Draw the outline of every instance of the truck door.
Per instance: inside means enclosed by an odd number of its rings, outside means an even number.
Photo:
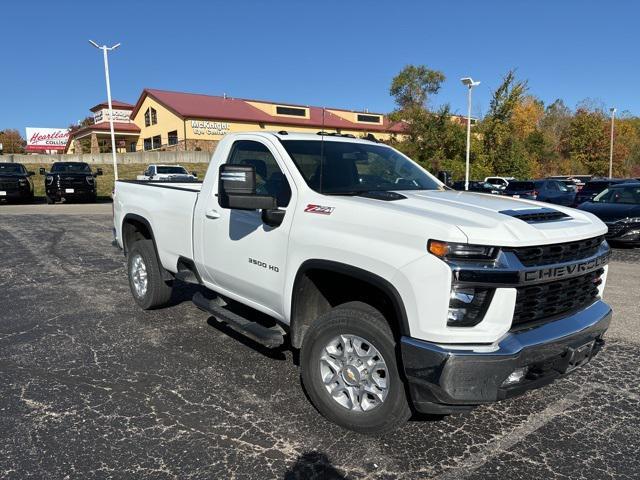
[[[263,307],[279,315],[283,314],[283,294],[289,233],[291,227],[295,201],[291,187],[293,183],[277,151],[269,141],[258,136],[246,136],[235,141],[230,147],[226,163],[252,165],[256,171],[256,189],[258,194],[270,195],[276,198],[278,207],[286,211],[283,223],[275,228],[265,225],[261,218],[261,211],[234,210],[220,208],[217,195],[217,177],[210,195],[197,203],[202,206],[195,211],[195,222],[203,222],[199,239],[202,262],[208,278],[222,293],[226,293],[233,298],[233,294]],[[210,173],[218,176],[217,169]]]

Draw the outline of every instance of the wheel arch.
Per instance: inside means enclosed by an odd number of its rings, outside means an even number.
[[[310,259],[301,264],[295,276],[291,298],[290,333],[292,347],[300,348],[307,329],[316,318],[335,306],[347,301],[362,300],[362,295],[371,300],[375,307],[378,303],[385,307],[386,316],[395,334],[399,336],[409,335],[409,323],[405,307],[401,296],[397,289],[387,280],[380,276],[367,270],[347,264],[328,260],[316,259]],[[315,274],[320,274],[324,282],[330,281],[334,290],[338,290],[349,285],[356,286],[355,291],[345,292],[339,292],[333,298],[329,298],[313,278]]]
[[[138,239],[143,238],[151,240],[153,244],[156,257],[158,264],[161,269],[163,278],[166,281],[172,280],[174,276],[164,268],[162,263],[154,234],[153,229],[149,221],[145,218],[137,214],[129,213],[123,217],[121,230],[123,249],[126,256],[128,251],[133,243]]]

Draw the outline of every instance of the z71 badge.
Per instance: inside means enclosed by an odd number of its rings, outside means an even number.
[[[305,209],[304,211],[308,213],[313,213],[325,215],[329,215],[333,212],[335,207],[331,207],[312,204],[308,204]]]

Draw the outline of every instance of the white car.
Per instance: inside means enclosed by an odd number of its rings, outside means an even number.
[[[513,177],[486,177],[484,181],[488,183],[502,191],[503,190],[508,186],[509,182],[515,180],[515,178]]]
[[[117,181],[115,190],[114,219],[116,241],[126,255],[129,282],[134,299],[143,310],[161,307],[168,302],[176,279],[207,287],[192,298],[196,306],[254,341],[272,348],[285,344],[300,352],[301,377],[310,399],[324,416],[345,428],[370,434],[388,431],[406,421],[414,411],[438,414],[466,411],[478,405],[511,397],[553,381],[589,361],[602,347],[612,311],[602,299],[610,250],[604,238],[608,228],[591,213],[514,198],[450,190],[416,163],[389,146],[364,140],[333,136],[264,131],[256,133],[232,133],[223,138],[214,153],[202,184]],[[234,365],[218,365],[223,371],[233,371]]]
[[[197,174],[194,172],[189,173],[185,168],[179,165],[162,165],[150,164],[142,175],[137,176],[137,181],[197,181]]]

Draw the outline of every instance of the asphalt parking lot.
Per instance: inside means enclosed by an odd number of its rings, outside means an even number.
[[[229,333],[188,301],[194,290],[186,286],[179,288],[175,305],[162,311],[141,312],[131,299],[122,254],[111,247],[111,205],[0,206],[0,442],[0,479],[59,478],[256,478],[490,479],[569,478],[573,479],[640,478],[640,327],[640,249],[615,251],[609,273],[607,297],[616,312],[604,352],[580,372],[553,385],[498,404],[480,407],[467,415],[413,418],[405,427],[383,438],[366,437],[340,429],[321,418],[304,396],[290,350],[269,352]]]

